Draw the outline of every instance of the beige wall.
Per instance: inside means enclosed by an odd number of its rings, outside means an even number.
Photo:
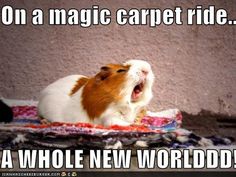
[[[31,25],[23,26],[7,26],[0,25],[0,93],[3,97],[21,99],[37,99],[39,95],[40,90],[56,79],[71,74],[77,73],[87,75],[94,75],[98,70],[101,65],[112,62],[119,62],[134,58],[138,58],[145,59],[151,63],[156,77],[156,81],[154,87],[154,98],[151,104],[151,108],[157,110],[177,107],[188,112],[195,113],[203,109],[205,109],[217,112],[236,114],[236,28],[232,26],[166,26],[162,25],[155,28],[150,28],[147,26],[119,26],[113,22],[108,26],[93,26],[89,28],[82,28],[78,26],[49,26],[47,25],[35,27]],[[168,1],[162,0],[158,1],[152,0],[148,1],[144,0],[134,1],[127,0],[123,1],[86,1],[23,1],[22,0],[14,3],[9,1],[0,1],[1,6],[10,4],[16,7],[23,7],[30,11],[35,8],[42,8],[46,12],[48,8],[53,7],[77,8],[90,7],[94,4],[111,9],[114,16],[116,10],[121,7],[129,8],[134,7],[138,8],[147,7],[165,8],[168,7],[172,8],[180,5],[185,9],[189,7],[193,7],[197,4],[189,1]],[[236,18],[236,4],[234,0],[216,1],[198,1],[198,4],[208,5],[211,4],[227,9],[231,17]]]

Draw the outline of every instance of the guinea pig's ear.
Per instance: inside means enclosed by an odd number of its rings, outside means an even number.
[[[99,73],[95,76],[96,80],[101,81],[101,80],[105,80],[107,77],[111,75],[111,68],[107,66],[103,66],[102,68],[101,66],[101,69]]]

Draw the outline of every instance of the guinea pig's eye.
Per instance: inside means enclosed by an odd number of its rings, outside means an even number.
[[[121,69],[117,70],[117,73],[125,72],[128,71],[124,69]]]
[[[107,71],[110,69],[108,66],[104,66],[100,68],[102,69],[100,70]]]

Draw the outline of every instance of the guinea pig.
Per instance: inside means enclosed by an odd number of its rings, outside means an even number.
[[[39,116],[51,122],[59,122],[76,123],[80,122],[98,124],[105,126],[118,125],[127,126],[134,123],[135,119],[144,109],[150,101],[153,95],[152,92],[152,88],[154,80],[154,76],[150,64],[142,60],[130,60],[122,64],[111,64],[101,67],[100,71],[93,77],[89,78],[82,75],[72,75],[62,78],[51,84],[42,91],[39,99],[38,108],[38,112]]]

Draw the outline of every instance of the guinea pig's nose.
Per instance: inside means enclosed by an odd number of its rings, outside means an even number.
[[[142,72],[145,76],[149,73],[148,72],[147,70],[142,70]]]

